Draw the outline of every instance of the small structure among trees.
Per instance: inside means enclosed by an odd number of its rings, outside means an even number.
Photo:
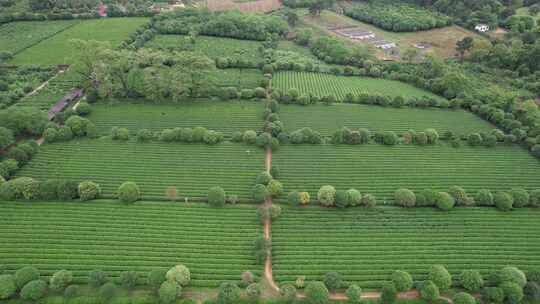
[[[339,29],[336,29],[335,32],[341,35],[350,39],[357,40],[373,39],[375,38],[375,34],[373,32],[364,30],[360,28],[343,28]]]
[[[476,31],[484,33],[489,31],[490,29],[489,25],[485,24],[477,24],[475,27],[475,29]]]

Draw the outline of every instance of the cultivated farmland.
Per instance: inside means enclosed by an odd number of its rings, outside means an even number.
[[[342,274],[348,283],[356,283],[365,288],[379,288],[383,282],[389,280],[392,272],[399,269],[410,272],[416,281],[425,279],[429,267],[434,264],[444,264],[456,279],[460,272],[467,269],[479,270],[484,273],[512,264],[525,270],[540,267],[540,238],[534,231],[540,229],[539,214],[538,210],[520,210],[507,214],[488,208],[460,208],[447,213],[428,208],[419,208],[407,210],[389,207],[376,209],[334,210],[311,208],[285,208],[283,214],[273,225],[272,230],[274,275],[278,282],[293,281],[300,275],[305,275],[307,281],[321,280],[326,272],[337,271]]]
[[[243,206],[215,209],[201,204],[169,203],[138,203],[127,206],[114,201],[101,201],[88,204],[74,203],[41,202],[33,204],[1,202],[0,207],[3,219],[0,223],[0,234],[2,263],[10,273],[25,265],[32,265],[39,268],[45,276],[62,269],[72,270],[76,282],[82,283],[87,281],[88,272],[99,268],[118,280],[119,273],[127,270],[140,272],[141,280],[155,267],[167,269],[177,264],[184,264],[191,269],[192,286],[205,286],[214,287],[226,280],[238,280],[242,272],[249,270],[259,273],[260,269],[251,253],[253,240],[259,229],[255,208]]]
[[[35,21],[13,22],[0,26],[0,51],[8,51],[15,54],[42,41],[80,22],[75,20],[66,20],[62,21]]]
[[[347,93],[352,93],[356,94],[365,93],[378,94],[392,96],[402,96],[406,98],[416,97],[420,98],[424,96],[440,99],[442,98],[431,93],[401,82],[390,80],[362,77],[357,77],[337,76],[329,74],[288,71],[286,72],[280,72],[275,75],[272,82],[274,88],[284,90],[295,88],[302,94],[312,94],[316,96],[321,96],[334,95],[339,99],[343,99]]]
[[[292,105],[282,105],[279,114],[285,125],[286,131],[290,132],[305,127],[309,127],[316,131],[328,136],[341,127],[356,128],[365,128],[375,131],[388,131],[403,132],[410,129],[423,130],[427,128],[436,128],[441,134],[448,129],[456,134],[466,134],[479,131],[489,131],[495,127],[474,115],[474,114],[461,110],[422,109],[414,108],[395,108],[353,104],[340,104],[326,105],[318,104],[308,106]]]
[[[218,86],[223,87],[235,87],[241,89],[248,88],[252,89],[261,86],[261,82],[264,80],[264,76],[260,70],[254,69],[232,69],[218,69],[213,73],[212,77]]]
[[[11,62],[13,64],[62,64],[75,62],[77,58],[77,54],[70,44],[70,40],[74,39],[104,41],[110,43],[113,47],[118,45],[140,26],[149,20],[146,18],[111,18],[109,19],[104,19],[86,20],[79,23],[74,26],[19,53],[15,57]]]
[[[257,173],[264,169],[264,151],[255,147],[224,143],[213,146],[194,144],[164,143],[162,142],[138,143],[134,141],[124,142],[113,142],[109,138],[94,140],[76,140],[63,143],[47,144],[42,147],[38,155],[17,174],[21,176],[27,176],[39,179],[56,178],[75,180],[93,180],[101,185],[105,197],[116,197],[117,188],[125,181],[133,181],[139,185],[144,199],[160,200],[169,199],[168,190],[172,187],[176,187],[178,199],[183,200],[187,197],[191,200],[206,200],[208,189],[214,186],[221,186],[231,195],[238,195],[243,202],[248,199]]]
[[[134,134],[141,129],[150,129],[154,131],[160,131],[167,128],[184,127],[195,127],[200,126],[225,133],[228,137],[235,131],[257,130],[262,128],[262,114],[264,107],[261,101],[232,101],[228,102],[208,101],[183,101],[178,103],[152,104],[147,102],[131,103],[127,101],[120,101],[112,103],[100,103],[92,106],[92,113],[89,117],[96,125],[100,134],[108,135],[114,126],[127,128]]]
[[[494,191],[501,190],[508,190],[513,187],[523,187],[529,190],[537,188],[540,183],[540,177],[537,173],[540,168],[540,163],[524,149],[519,146],[507,146],[501,145],[493,148],[464,146],[460,148],[453,148],[446,144],[420,147],[411,145],[403,145],[391,147],[373,144],[362,146],[308,145],[283,146],[274,154],[273,161],[281,170],[280,178],[286,191],[299,190],[309,191],[312,198],[316,198],[317,190],[324,185],[332,185],[341,190],[355,188],[364,193],[371,193],[378,198],[379,203],[392,203],[394,191],[400,188],[408,188],[414,191],[420,191],[427,188],[432,188],[439,191],[446,191],[450,186],[459,185],[472,194],[478,190],[484,188]]]

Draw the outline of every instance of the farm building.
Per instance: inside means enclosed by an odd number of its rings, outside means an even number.
[[[374,33],[370,31],[366,31],[358,28],[349,28],[347,29],[337,29],[336,32],[341,35],[351,39],[358,40],[372,39],[376,37]]]
[[[478,24],[475,26],[475,30],[477,30],[479,32],[486,32],[490,30],[490,29],[489,25],[485,24]]]
[[[387,49],[391,49],[396,47],[398,45],[394,42],[393,42],[382,40],[376,40],[378,41],[374,41],[373,43],[377,48],[385,50]]]
[[[414,44],[414,47],[420,49],[427,49],[431,47],[431,44],[425,42],[422,42]]]

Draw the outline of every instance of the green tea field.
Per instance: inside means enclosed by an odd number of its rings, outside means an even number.
[[[460,209],[447,213],[428,208],[418,208],[407,210],[395,208],[332,210],[313,208],[285,208],[282,216],[274,223],[272,236],[274,275],[278,282],[295,281],[297,276],[306,276],[306,281],[321,280],[326,272],[336,271],[342,274],[345,281],[357,283],[364,288],[380,288],[383,282],[389,280],[393,271],[398,270],[408,271],[416,280],[424,280],[430,266],[436,264],[444,264],[453,275],[456,281],[459,273],[467,269],[478,270],[485,274],[490,270],[499,269],[508,265],[514,265],[524,270],[540,267],[540,261],[537,257],[540,252],[540,238],[534,231],[540,230],[539,214],[538,210],[521,210],[505,214],[492,209],[480,208]]]
[[[105,197],[116,197],[118,187],[125,181],[134,181],[140,186],[143,198],[147,200],[170,200],[168,192],[171,187],[176,188],[177,198],[183,200],[187,197],[191,200],[205,200],[209,189],[214,186],[221,186],[226,190],[228,195],[237,195],[244,203],[250,196],[256,175],[264,168],[264,151],[252,146],[224,143],[213,146],[194,144],[165,143],[161,142],[138,143],[134,140],[127,142],[114,142],[107,138],[95,140],[76,140],[68,142],[44,145],[37,156],[18,173],[19,176],[27,176],[39,179],[56,178],[76,180],[91,180],[100,184]]]
[[[254,69],[237,69],[232,68],[228,69],[217,69],[212,75],[211,80],[215,82],[217,86],[222,87],[234,87],[242,89],[253,89],[259,87],[261,87],[261,83],[265,78],[263,74],[260,70]]]
[[[235,131],[257,130],[262,127],[262,112],[265,106],[259,101],[232,101],[228,102],[208,101],[184,101],[177,103],[152,104],[148,102],[131,103],[127,101],[120,101],[112,103],[100,103],[92,105],[92,112],[89,117],[96,125],[100,134],[108,136],[113,126],[128,128],[134,135],[138,130],[146,128],[155,131],[160,131],[167,128],[184,127],[194,127],[201,126],[213,130],[223,132],[225,136],[229,136]]]
[[[255,208],[243,206],[216,209],[201,204],[169,203],[157,203],[149,202],[124,205],[114,201],[99,201],[86,204],[75,203],[43,202],[34,204],[1,202],[0,208],[3,218],[0,222],[0,234],[2,263],[9,272],[26,265],[32,265],[39,268],[43,275],[50,275],[60,269],[71,270],[77,283],[87,282],[88,272],[99,269],[104,271],[113,278],[118,279],[120,272],[128,270],[139,272],[141,284],[149,271],[155,268],[168,269],[177,264],[184,264],[191,269],[192,286],[218,286],[223,280],[237,280],[242,272],[249,270],[259,274],[261,269],[251,252],[253,240],[260,229],[257,221]]]
[[[411,108],[395,108],[353,104],[338,104],[328,105],[319,104],[310,106],[290,105],[281,105],[279,116],[284,123],[286,131],[290,132],[307,126],[324,135],[330,135],[339,128],[344,127],[357,129],[364,128],[374,131],[388,131],[403,132],[410,129],[421,130],[428,128],[435,128],[440,134],[449,130],[457,134],[467,134],[472,132],[489,131],[495,127],[469,112],[461,110],[425,109]]]
[[[337,76],[329,74],[290,71],[280,72],[275,74],[272,83],[274,88],[282,90],[286,90],[294,88],[298,90],[300,94],[307,94],[311,93],[316,96],[321,96],[333,95],[342,100],[348,92],[356,94],[365,93],[378,94],[390,96],[402,96],[406,98],[418,97],[419,98],[426,96],[438,99],[443,98],[405,83],[391,80],[363,77],[341,76]]]
[[[446,144],[420,147],[412,145],[403,145],[391,147],[373,144],[363,146],[309,145],[291,145],[283,146],[273,155],[273,163],[281,169],[280,180],[287,191],[298,190],[309,191],[314,201],[318,190],[322,185],[333,185],[336,189],[345,190],[353,187],[364,193],[371,193],[377,197],[379,204],[391,204],[393,200],[393,192],[399,188],[408,188],[414,191],[432,188],[441,192],[456,184],[472,194],[483,188],[494,191],[501,190],[508,190],[513,187],[523,187],[530,190],[537,188],[540,183],[540,177],[537,173],[540,168],[540,163],[525,150],[518,146],[506,146],[502,145],[492,148],[463,146],[459,148],[453,148]]]
[[[0,26],[0,51],[8,51],[15,54],[44,40],[79,23],[81,21],[73,20],[63,20],[61,21],[25,21],[8,23]]]

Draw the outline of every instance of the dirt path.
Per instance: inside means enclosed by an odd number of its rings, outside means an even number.
[[[279,288],[273,279],[272,267],[271,258],[271,252],[268,252],[265,262],[264,269],[264,274],[265,278],[269,285],[274,291],[279,292]],[[264,235],[265,239],[270,240],[271,238],[271,219],[267,218],[264,223]],[[270,173],[271,166],[272,160],[272,150],[269,148],[267,148],[266,153],[266,159],[265,163],[267,172]],[[272,204],[272,197],[267,197],[264,204],[265,207],[270,207]]]
[[[35,94],[48,85],[50,81],[54,80],[56,78],[61,74],[64,73],[64,70],[59,70],[54,76],[50,78],[32,91],[26,95],[25,95],[23,99],[31,96]]]

